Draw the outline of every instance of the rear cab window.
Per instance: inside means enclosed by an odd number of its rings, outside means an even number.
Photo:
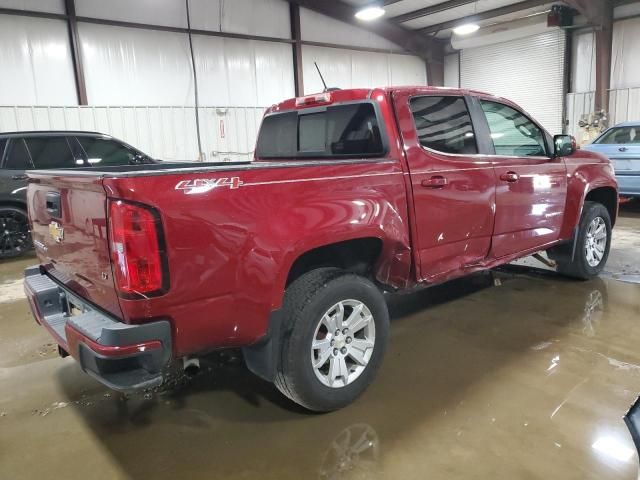
[[[321,107],[315,107],[280,113],[267,114],[263,119],[256,147],[256,157],[260,159],[291,159],[304,157],[321,158],[362,157],[377,157],[387,154],[387,140],[377,108],[371,100]]]

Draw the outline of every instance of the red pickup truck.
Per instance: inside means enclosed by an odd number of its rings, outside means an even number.
[[[72,355],[86,372],[113,389],[127,391],[161,385],[168,365],[178,359],[191,359],[212,350],[241,347],[248,368],[307,409],[324,412],[345,406],[365,390],[381,362],[388,338],[389,320],[383,293],[431,285],[499,265],[544,250],[564,274],[583,279],[599,274],[606,262],[618,205],[617,186],[610,162],[599,154],[577,150],[571,136],[552,136],[513,102],[480,92],[422,87],[338,90],[287,100],[268,109],[262,122],[253,162],[230,164],[171,164],[101,167],[97,158],[90,169],[29,172],[28,208],[39,265],[25,270],[25,289],[35,318],[55,337],[62,355]]]

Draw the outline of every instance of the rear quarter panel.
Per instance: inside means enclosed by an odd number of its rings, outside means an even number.
[[[166,295],[146,300],[119,300],[126,322],[139,322],[169,316],[177,335],[175,348],[178,355],[207,350],[216,347],[247,345],[256,341],[266,332],[270,311],[280,308],[289,269],[298,256],[315,247],[355,238],[374,237],[383,240],[383,252],[376,271],[379,279],[387,283],[407,281],[411,264],[406,194],[400,161],[387,159],[378,161],[364,160],[342,165],[328,160],[314,162],[314,166],[274,168],[250,168],[225,172],[177,174],[105,179],[104,185],[109,197],[142,202],[160,211],[168,253],[170,288]],[[238,177],[240,183],[234,189],[227,185],[191,191],[176,188],[180,182],[202,179],[213,179]]]

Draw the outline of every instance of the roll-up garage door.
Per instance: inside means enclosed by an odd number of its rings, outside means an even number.
[[[478,90],[505,97],[517,103],[535,118],[552,134],[562,133],[564,68],[565,56],[565,32],[560,29],[495,44],[461,50],[461,87]]]

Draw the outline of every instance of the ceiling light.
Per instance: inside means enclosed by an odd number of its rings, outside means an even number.
[[[453,32],[458,35],[467,35],[475,32],[479,30],[479,25],[472,23],[468,23],[470,24],[465,24],[458,26],[453,29]]]
[[[385,14],[385,10],[378,6],[368,6],[357,11],[355,15],[356,18],[363,21],[371,21],[377,19],[381,17]]]

